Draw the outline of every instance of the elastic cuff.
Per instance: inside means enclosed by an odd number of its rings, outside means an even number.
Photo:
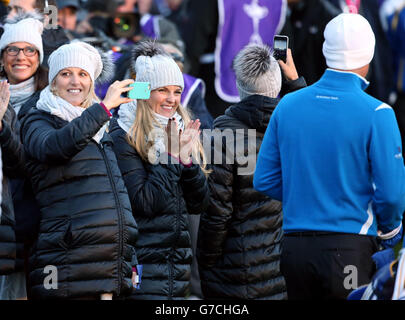
[[[112,114],[111,113],[104,104],[103,102],[98,103],[100,104],[110,117],[112,117]]]
[[[134,265],[132,268],[132,272],[134,272],[138,273],[137,270],[137,269]]]

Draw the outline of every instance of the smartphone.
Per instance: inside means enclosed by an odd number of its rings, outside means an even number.
[[[276,60],[281,60],[286,63],[287,57],[287,53],[289,38],[286,36],[279,35],[275,35],[274,37],[273,46],[274,53],[273,55]]]
[[[148,82],[135,82],[129,85],[130,86],[134,88],[128,92],[128,97],[131,99],[149,99],[150,95],[150,83]]]

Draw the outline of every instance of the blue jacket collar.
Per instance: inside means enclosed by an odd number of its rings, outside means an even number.
[[[369,83],[366,79],[355,73],[346,71],[341,71],[333,69],[327,68],[324,74],[318,82],[320,85],[329,87],[338,88],[350,86],[359,88],[364,91],[368,87]]]

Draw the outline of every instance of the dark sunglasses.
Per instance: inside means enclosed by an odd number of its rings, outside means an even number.
[[[24,55],[28,57],[34,56],[37,52],[37,48],[28,46],[30,47],[21,48],[14,46],[9,46],[5,48],[5,51],[8,55],[13,56],[17,56],[21,50],[22,52],[23,50]]]

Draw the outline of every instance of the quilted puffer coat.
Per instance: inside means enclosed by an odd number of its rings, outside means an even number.
[[[39,234],[30,263],[32,268],[30,273],[31,293],[34,298],[62,298],[99,297],[101,293],[113,293],[115,297],[127,295],[132,293],[132,267],[136,265],[136,257],[134,246],[138,231],[136,223],[133,217],[128,196],[112,147],[113,141],[106,132],[99,144],[91,138],[109,120],[109,116],[99,104],[95,104],[85,110],[80,117],[68,122],[48,113],[33,108],[23,119],[21,132],[27,158],[27,166],[32,176],[32,184],[41,213]],[[57,271],[57,283],[50,283],[51,274],[47,266],[55,266]]]
[[[118,124],[114,118],[111,122],[111,135],[114,140],[114,149],[130,198],[133,212],[139,227],[139,237],[136,247],[139,264],[143,265],[143,276],[140,290],[135,291],[134,299],[184,299],[189,293],[189,286],[192,258],[191,242],[188,226],[188,214],[199,214],[207,207],[209,198],[208,185],[205,177],[199,166],[194,164],[188,168],[180,164],[161,164],[153,165],[143,160],[132,146],[128,143],[125,132]]]

